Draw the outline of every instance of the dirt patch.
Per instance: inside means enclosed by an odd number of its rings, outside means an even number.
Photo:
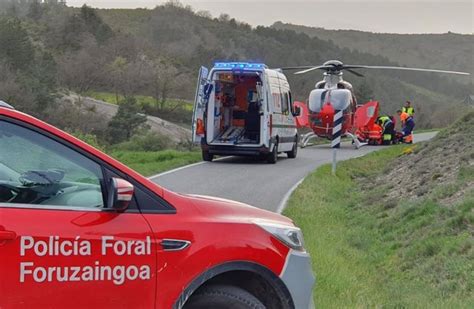
[[[376,185],[383,185],[389,188],[385,193],[387,200],[403,199],[417,199],[432,195],[443,205],[453,205],[462,200],[464,193],[474,189],[474,145],[474,112],[470,112],[449,128],[442,131],[430,142],[414,145],[406,150],[404,154],[392,163],[393,165],[389,170],[375,180]]]

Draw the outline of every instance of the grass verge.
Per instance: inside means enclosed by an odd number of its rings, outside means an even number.
[[[106,92],[92,91],[87,92],[83,95],[112,104],[117,104],[125,99],[123,95],[115,95],[114,93]],[[174,99],[168,99],[165,103],[165,107],[170,108],[174,108],[178,105],[184,109],[188,111],[192,111],[194,105],[184,100]],[[155,99],[150,96],[136,95],[135,97],[139,105],[144,106],[156,106],[157,104]]]
[[[197,151],[185,151],[167,150],[154,152],[132,151],[121,151],[115,150],[109,153],[110,155],[133,169],[145,176],[151,176],[174,168],[201,161],[201,153]]]
[[[284,213],[295,221],[304,231],[307,250],[312,254],[313,268],[317,277],[317,284],[314,291],[316,307],[324,308],[474,308],[474,251],[473,228],[474,189],[467,192],[462,202],[449,208],[440,205],[434,195],[415,202],[402,199],[388,203],[383,200],[384,191],[391,188],[371,188],[371,179],[385,172],[391,161],[405,152],[406,146],[399,145],[369,154],[365,157],[342,162],[338,166],[337,177],[331,176],[330,165],[323,166],[307,177],[293,194]]]

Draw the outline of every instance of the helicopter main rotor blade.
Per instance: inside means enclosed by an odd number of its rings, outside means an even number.
[[[293,73],[296,75],[303,74],[319,69],[331,69],[335,68],[332,66],[325,65],[321,66],[318,66],[310,67],[307,69]]]
[[[364,75],[358,72],[351,69],[346,68],[345,70],[346,70],[351,73],[359,77],[364,77]]]
[[[293,67],[282,67],[278,69],[285,70],[302,70],[312,68],[315,66],[295,66]]]
[[[448,74],[465,75],[470,75],[470,73],[465,72],[453,71],[441,70],[433,69],[415,68],[407,67],[385,66],[378,66],[356,65],[344,65],[344,69],[348,70],[349,69],[383,69],[396,70],[417,71],[423,72],[444,73]]]

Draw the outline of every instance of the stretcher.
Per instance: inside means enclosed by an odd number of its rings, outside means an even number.
[[[231,126],[225,130],[220,134],[217,137],[214,141],[219,142],[232,142],[236,143],[240,140],[244,133],[244,128],[240,127],[235,127]]]

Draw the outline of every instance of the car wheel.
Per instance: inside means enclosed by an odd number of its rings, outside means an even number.
[[[205,161],[212,162],[214,158],[214,155],[209,153],[209,151],[207,151],[203,150],[202,153],[202,157],[203,161]]]
[[[274,147],[272,152],[268,154],[267,161],[267,162],[271,164],[275,164],[277,162],[278,158],[278,143],[275,143]]]
[[[211,285],[209,286],[197,291],[184,306],[184,309],[258,309],[265,309],[265,307],[256,297],[245,290],[237,287],[225,285]]]
[[[296,142],[294,142],[292,150],[288,152],[287,153],[288,158],[292,158],[290,159],[296,158],[298,150],[298,146],[297,137],[295,141]]]

